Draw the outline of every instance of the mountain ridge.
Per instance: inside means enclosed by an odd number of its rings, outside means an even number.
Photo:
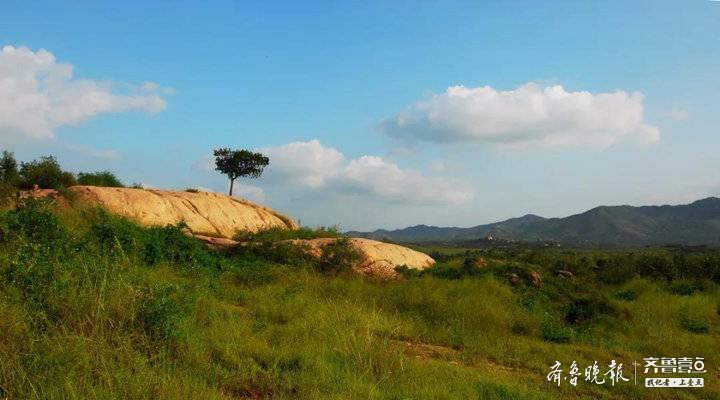
[[[437,242],[463,242],[489,238],[525,242],[550,241],[569,246],[586,247],[619,247],[673,245],[697,245],[720,246],[720,197],[707,197],[688,204],[676,205],[658,205],[636,206],[625,205],[611,206],[598,206],[581,213],[559,218],[545,218],[534,214],[530,214],[493,223],[474,226],[467,228],[417,225],[401,229],[389,230],[379,229],[372,232],[348,232],[354,236],[408,243]]]

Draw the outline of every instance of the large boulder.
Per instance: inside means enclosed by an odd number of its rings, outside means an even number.
[[[290,218],[273,210],[246,200],[216,193],[124,188],[115,188],[88,186],[73,186],[68,189],[74,193],[80,201],[100,206],[145,226],[161,226],[185,222],[192,233],[216,237],[232,238],[238,231],[256,232],[273,228],[290,229],[297,229],[298,225]]]
[[[387,278],[393,278],[399,276],[394,267],[405,266],[411,269],[422,270],[432,267],[435,263],[434,259],[423,253],[403,246],[361,238],[349,238],[350,242],[361,255],[360,261],[353,266],[353,270],[368,276]],[[331,238],[321,238],[308,240],[292,240],[293,243],[306,246],[311,255],[318,258],[322,256],[322,248],[336,240]]]

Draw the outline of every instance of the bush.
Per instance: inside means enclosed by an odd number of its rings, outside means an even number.
[[[200,242],[183,234],[184,224],[162,227],[142,228],[125,219],[102,210],[94,220],[90,228],[92,238],[106,253],[128,257],[134,257],[146,265],[153,266],[163,262],[175,263],[187,272],[201,266],[207,270],[219,270],[221,267],[219,263],[219,255],[209,250]]]
[[[65,242],[68,235],[66,229],[60,223],[58,219],[49,209],[49,202],[46,200],[29,198],[22,201],[16,210],[11,211],[6,214],[6,221],[8,229],[10,233],[19,237],[23,237],[26,241],[46,247],[56,248]]]
[[[17,162],[14,157],[13,153],[7,151],[3,151],[0,160],[0,181],[14,187],[17,183],[18,177]]]
[[[598,294],[593,296],[575,298],[567,305],[565,313],[565,322],[575,325],[580,325],[589,324],[599,317],[606,315],[612,314],[614,311],[613,307],[603,298],[597,298]]]
[[[338,238],[342,236],[337,227],[320,227],[316,228],[302,227],[295,230],[291,230],[284,228],[272,228],[253,233],[251,232],[239,232],[234,236],[234,240],[245,242],[245,241],[266,242],[276,242],[286,240],[291,240],[296,239],[307,240],[319,238]]]
[[[14,199],[16,199],[18,191],[16,187],[11,184],[6,182],[0,181],[0,207],[6,206],[12,203]]]
[[[615,292],[614,297],[617,299],[627,301],[635,301],[638,297],[636,292],[634,290],[630,289],[625,289]]]
[[[162,284],[145,288],[141,292],[138,317],[148,335],[157,340],[172,339],[177,337],[178,329],[179,324],[186,315],[183,298],[181,300],[179,286],[170,284]]]
[[[361,259],[361,255],[358,251],[347,238],[340,238],[324,246],[322,250],[322,255],[317,264],[319,271],[326,274],[336,274],[348,271]]]
[[[607,259],[601,258],[596,261],[596,268],[598,277],[601,282],[609,284],[622,284],[629,280],[633,277],[634,273],[629,261],[618,256]]]
[[[78,174],[77,183],[81,185],[95,186],[108,187],[124,187],[123,183],[112,173],[109,171],[100,171],[98,172],[90,172],[86,173],[82,172]]]
[[[55,157],[51,156],[44,156],[39,159],[28,163],[21,163],[19,174],[20,177],[19,182],[21,188],[30,189],[36,184],[43,188],[57,189],[61,187],[68,187],[76,184],[75,176],[72,173],[62,170]]]
[[[689,308],[685,308],[681,310],[680,319],[680,324],[682,328],[692,333],[705,334],[709,333],[710,329],[710,321],[706,317],[700,316],[695,316],[690,314]]]
[[[701,285],[691,281],[680,280],[672,283],[669,288],[670,292],[676,295],[685,296],[689,296],[702,289]]]
[[[568,343],[572,339],[573,333],[572,329],[563,325],[553,321],[551,319],[547,319],[542,322],[541,328],[541,334],[543,339],[550,342],[561,343]]]

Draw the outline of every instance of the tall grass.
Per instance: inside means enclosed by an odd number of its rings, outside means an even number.
[[[416,399],[717,398],[720,393],[714,362],[720,355],[717,306],[720,300],[717,284],[710,281],[690,294],[673,292],[672,282],[639,277],[612,284],[600,282],[592,268],[576,270],[577,277],[571,280],[553,276],[552,254],[539,263],[508,256],[493,263],[484,271],[467,270],[454,274],[447,271],[463,267],[462,255],[453,255],[434,272],[395,281],[376,281],[346,274],[326,274],[304,259],[279,261],[256,253],[214,252],[182,234],[182,227],[143,228],[100,210],[55,210],[41,203],[30,203],[20,209],[0,214],[0,398],[91,399],[226,399],[237,398]],[[708,388],[688,391],[647,391],[628,385],[609,387],[588,385],[553,387],[544,378],[554,360],[581,363],[640,360],[644,356],[705,356],[709,364]],[[547,326],[568,332],[568,340],[552,340],[546,333]],[[526,272],[541,270],[542,286],[532,286]],[[522,281],[511,283],[509,273],[517,274]],[[614,296],[630,290],[635,296]]]

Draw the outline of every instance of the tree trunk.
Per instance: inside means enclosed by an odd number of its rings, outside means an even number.
[[[230,185],[229,192],[229,196],[232,196],[234,183],[234,179],[230,179]]]

